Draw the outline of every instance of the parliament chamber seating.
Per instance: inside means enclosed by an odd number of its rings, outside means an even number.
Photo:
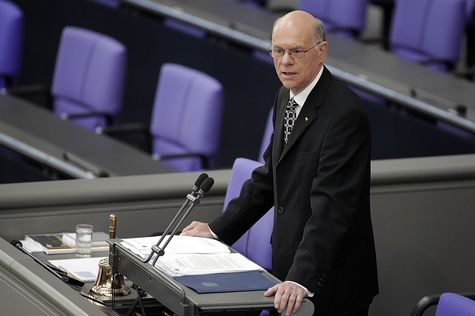
[[[473,293],[456,293],[446,292],[439,295],[430,295],[423,298],[419,301],[411,312],[411,316],[423,316],[427,310],[428,311],[431,306],[436,306],[435,316],[475,316],[475,300],[474,302],[475,294]]]
[[[419,1],[405,0],[398,0],[395,5],[389,41],[391,51],[396,55],[406,60],[420,63],[437,70],[445,71],[453,69],[459,60],[466,18],[466,5],[465,0],[423,0]]]
[[[366,24],[367,0],[341,0],[337,1],[331,0],[321,0],[317,1],[313,0],[300,0],[298,7],[300,9],[310,13],[324,22],[327,31],[347,37],[358,37],[364,29]]]
[[[270,137],[272,136],[273,130],[273,123],[272,119],[273,109],[271,108],[267,117],[264,132],[262,136],[261,143],[257,160],[261,162],[264,162],[263,157],[263,155],[268,146],[270,141]]]
[[[120,42],[108,36],[86,29],[68,26],[63,30],[57,55],[52,86],[52,94],[54,105],[54,112],[63,118],[74,122],[92,130],[98,127],[110,125],[121,110],[124,84],[126,72],[127,50]]]
[[[231,246],[244,255],[267,270],[271,270],[271,259],[272,253],[270,241],[273,224],[273,210],[271,209],[257,222],[237,241]],[[253,170],[263,164],[260,162],[244,158],[237,158],[234,163],[232,168],[231,175],[226,192],[223,211],[224,211],[231,200],[239,195],[243,183],[250,177]]]
[[[0,89],[12,86],[14,83],[19,73],[20,69],[22,52],[23,30],[23,13],[17,5],[7,0],[0,0]]]
[[[150,131],[152,140],[151,151],[156,158],[161,159],[181,171],[187,171],[198,170],[212,166],[214,157],[218,151],[223,105],[223,87],[216,79],[200,71],[179,64],[164,64],[161,69],[154,102]]]
[[[161,161],[178,171],[195,171],[209,168],[213,166],[213,160],[218,150],[223,108],[223,88],[220,82],[205,73],[180,64],[168,63],[162,65],[159,76],[152,111],[150,124],[148,128],[139,123],[126,124],[113,126],[103,129],[96,129],[96,133],[106,133],[144,148],[150,152],[154,160]],[[136,137],[129,137],[134,134],[138,134],[143,137],[142,141],[137,141]]]

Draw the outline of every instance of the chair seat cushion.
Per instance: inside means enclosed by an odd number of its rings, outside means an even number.
[[[78,114],[89,113],[94,111],[83,106],[79,106],[76,102],[64,99],[59,98],[55,100],[55,105],[54,109],[55,113],[61,116],[64,114],[70,115],[73,114]],[[92,130],[99,126],[106,126],[106,121],[103,117],[95,116],[90,117],[71,119],[68,120],[86,128]]]

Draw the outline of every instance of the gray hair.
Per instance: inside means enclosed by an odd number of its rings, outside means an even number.
[[[320,19],[316,18],[315,21],[315,39],[317,43],[319,42],[326,41],[326,33],[324,24]]]

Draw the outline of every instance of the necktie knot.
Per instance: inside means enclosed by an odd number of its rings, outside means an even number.
[[[298,103],[294,100],[293,96],[291,99],[290,97],[287,107],[293,110],[295,110],[295,109],[298,105]]]
[[[284,144],[287,144],[289,138],[297,117],[296,113],[296,109],[298,105],[292,96],[289,101],[286,108],[284,118]]]

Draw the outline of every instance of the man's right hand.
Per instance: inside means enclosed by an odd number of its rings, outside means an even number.
[[[186,226],[182,231],[180,235],[183,236],[193,236],[202,237],[213,238],[213,236],[211,232],[207,223],[200,222],[198,221],[193,221],[190,225]]]

